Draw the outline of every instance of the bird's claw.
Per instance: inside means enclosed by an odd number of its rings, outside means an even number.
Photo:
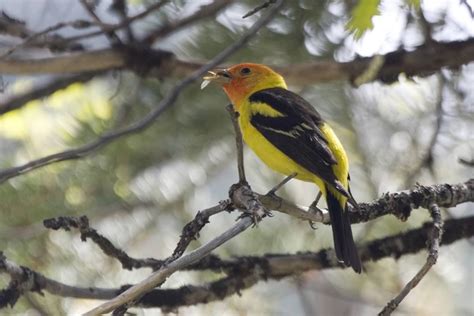
[[[276,191],[274,187],[273,189],[269,190],[265,195],[271,197],[279,197],[276,195]]]
[[[308,211],[310,213],[319,215],[319,217],[323,218],[323,213],[321,209],[316,205],[318,201],[316,200],[309,206]],[[308,221],[311,228],[311,229],[315,230],[317,229],[316,224],[316,223],[310,220]]]

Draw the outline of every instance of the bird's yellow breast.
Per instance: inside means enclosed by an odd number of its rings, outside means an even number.
[[[245,143],[249,146],[262,161],[272,169],[285,175],[297,173],[296,178],[304,181],[315,182],[317,177],[291,159],[277,148],[270,142],[251,124],[250,120],[253,115],[258,113],[273,117],[283,116],[282,114],[264,103],[244,103],[239,108],[239,123]]]
[[[239,113],[239,123],[242,133],[244,141],[267,166],[276,171],[285,175],[289,175],[295,173],[297,174],[296,178],[303,181],[312,182],[318,185],[321,191],[325,194],[325,186],[323,181],[316,175],[301,166],[281,151],[265,138],[250,122],[252,115],[259,114],[274,117],[282,116],[282,114],[265,103],[257,103],[243,102],[236,107]],[[330,144],[330,148],[338,163],[332,167],[336,176],[346,189],[348,186],[348,160],[342,145],[336,135],[327,124],[323,123],[320,128],[323,133]]]

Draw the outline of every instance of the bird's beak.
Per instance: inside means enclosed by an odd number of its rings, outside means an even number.
[[[204,89],[210,82],[214,82],[223,84],[228,83],[232,80],[232,77],[229,71],[225,69],[217,69],[212,71],[208,71],[207,75],[203,77],[204,80],[201,85],[201,89]]]

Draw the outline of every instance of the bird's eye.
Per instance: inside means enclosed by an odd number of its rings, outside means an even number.
[[[247,75],[251,73],[251,72],[250,68],[244,67],[246,68],[242,68],[240,71],[241,74],[243,75]]]

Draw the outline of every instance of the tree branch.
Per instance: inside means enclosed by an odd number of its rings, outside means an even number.
[[[357,223],[368,222],[379,217],[391,214],[404,221],[409,217],[413,209],[422,208],[428,209],[433,202],[442,207],[455,207],[456,205],[468,202],[474,202],[474,179],[470,179],[463,183],[453,184],[441,184],[428,186],[416,185],[413,189],[384,194],[381,198],[369,203],[359,203],[359,209],[351,211],[349,215],[352,223]],[[309,220],[326,224],[330,224],[330,219],[327,212],[320,213],[312,213],[282,198],[272,195],[258,195],[259,199],[266,208],[272,210],[284,213],[302,220]]]
[[[0,55],[0,59],[4,59],[20,48],[27,46],[48,47],[52,51],[61,51],[68,50],[72,51],[83,50],[83,47],[80,43],[67,45],[63,38],[57,35],[47,36],[50,33],[61,29],[67,27],[72,27],[77,29],[81,29],[94,26],[94,24],[88,21],[82,20],[76,20],[71,22],[60,22],[54,25],[48,27],[42,31],[35,33],[29,32],[32,34],[27,37],[20,43],[11,47],[4,53]],[[54,44],[50,43],[50,41],[54,41]]]
[[[196,239],[201,229],[209,222],[209,218],[214,215],[220,213],[221,211],[228,210],[230,211],[230,200],[224,200],[219,203],[219,205],[206,209],[202,211],[198,211],[194,219],[183,227],[182,233],[176,247],[171,256],[163,261],[165,264],[173,261],[182,256],[185,251],[191,242]],[[159,265],[161,266],[155,267],[155,269],[159,268],[163,265]]]
[[[25,38],[29,36],[30,32],[26,27],[24,22],[14,18],[8,15],[3,11],[1,11],[0,14],[0,34],[5,34],[14,37]]]
[[[241,17],[244,19],[251,16],[264,9],[267,8],[276,2],[276,0],[269,0],[265,2],[251,10]]]
[[[17,19],[10,17],[3,10],[0,14],[0,32],[11,36],[23,39],[23,41],[18,45],[13,46],[0,56],[1,59],[9,55],[18,48],[24,46],[29,45],[37,47],[46,47],[53,51],[71,51],[82,50],[83,46],[79,43],[69,43],[64,40],[64,38],[56,34],[49,36],[48,33],[55,31],[67,26],[73,27],[78,29],[93,26],[93,23],[82,20],[78,20],[70,22],[61,22],[55,25],[49,27],[39,32],[34,32],[26,27],[26,23]],[[34,41],[39,38],[41,38],[41,40]]]
[[[115,31],[107,29],[105,24],[102,21],[99,16],[95,13],[94,8],[96,6],[87,0],[79,0],[82,5],[84,8],[92,18],[96,24],[100,27],[103,33],[107,36],[110,41],[112,45],[122,44],[121,40],[115,32]]]
[[[436,204],[440,207],[453,207],[459,204],[469,202],[474,202],[474,178],[463,183],[455,184],[442,184],[427,186],[417,185],[412,189],[389,194],[385,194],[379,199],[370,203],[359,203],[359,210],[350,213],[350,218],[352,223],[366,222],[387,214],[391,214],[404,221],[409,217],[412,210],[419,208],[429,209],[432,203]]]
[[[56,230],[63,229],[68,231],[72,228],[79,229],[81,236],[81,240],[85,241],[89,238],[95,242],[107,256],[117,259],[121,264],[123,269],[129,270],[146,267],[154,269],[163,263],[160,261],[152,258],[142,259],[136,259],[132,258],[122,250],[114,246],[111,241],[89,226],[89,219],[85,216],[80,217],[62,217],[47,219],[42,222],[46,228]]]
[[[420,270],[407,284],[398,295],[387,304],[379,314],[383,316],[391,315],[392,313],[413,288],[417,286],[418,284],[436,262],[438,258],[439,247],[440,245],[443,232],[443,223],[439,207],[433,203],[430,207],[430,214],[433,220],[433,224],[428,239],[428,256],[426,262]]]
[[[115,25],[106,25],[105,27],[107,31],[116,31],[123,28],[129,27],[134,21],[140,20],[144,18],[150,14],[160,9],[161,7],[169,2],[169,0],[163,0],[156,3],[152,4],[142,12],[135,15],[127,18],[123,20],[119,23]],[[73,36],[63,40],[63,41],[68,42],[73,42],[84,39],[96,36],[103,35],[103,30],[94,31],[89,33],[77,35],[78,36]],[[55,43],[51,42],[50,45]]]
[[[467,0],[460,0],[460,3],[465,5],[472,19],[473,18],[474,20],[474,11],[472,7]]]
[[[474,61],[474,38],[463,41],[443,42],[435,42],[428,46],[420,46],[412,51],[399,50],[381,56],[384,62],[376,74],[372,74],[370,79],[388,83],[397,81],[399,74],[404,73],[409,77],[430,75],[444,67],[456,69],[463,65]],[[11,59],[5,60],[0,60],[0,72],[7,74],[69,73],[126,68],[128,60],[123,54],[112,49],[94,51],[72,54],[65,56],[28,60]],[[345,80],[352,81],[365,72],[372,62],[372,58],[358,58],[350,62],[340,63],[333,61],[320,61],[296,64],[289,66],[274,66],[273,68],[282,74],[290,85],[298,85]],[[175,58],[171,55],[166,61],[166,74],[180,76],[187,75],[202,66],[204,63],[184,61]],[[150,69],[158,69],[162,66],[152,63],[148,65]],[[150,53],[156,52],[156,50],[150,50]]]
[[[220,301],[224,298],[234,294],[238,294],[243,290],[251,287],[259,282],[274,279],[278,280],[286,277],[299,275],[304,272],[332,268],[345,268],[336,262],[334,251],[330,250],[322,250],[315,253],[291,254],[281,254],[265,255],[261,257],[238,257],[228,261],[223,261],[213,266],[213,270],[217,272],[224,271],[230,275],[217,281],[199,286],[186,286],[176,289],[154,290],[143,297],[139,304],[143,307],[159,307],[171,310],[183,306],[187,306],[216,301]],[[433,227],[433,223],[426,223],[420,228],[411,230],[396,235],[374,240],[358,247],[362,262],[377,261],[384,258],[391,257],[397,259],[404,255],[416,253],[426,248],[426,242]],[[444,225],[443,246],[449,245],[459,240],[474,237],[474,216],[465,218],[447,220]],[[206,262],[206,258],[201,262]]]
[[[235,134],[237,151],[237,160],[239,180],[240,183],[247,183],[246,179],[244,166],[243,151],[243,143],[242,134],[240,128],[238,124],[238,113],[234,109],[233,105],[229,104],[226,108],[230,115]]]
[[[163,38],[197,21],[214,15],[235,1],[233,0],[216,0],[211,3],[207,5],[202,6],[198,11],[191,15],[180,20],[174,21],[159,27],[159,29],[151,32],[141,42],[145,43],[150,46],[158,39]]]
[[[164,282],[170,275],[179,270],[183,269],[193,263],[198,261],[206,256],[213,250],[244,231],[255,223],[255,219],[260,220],[266,213],[258,200],[252,199],[248,199],[245,193],[241,194],[235,193],[232,197],[232,204],[244,206],[247,211],[255,214],[255,217],[248,216],[241,218],[239,222],[222,234],[195,250],[173,261],[162,267],[144,280],[128,289],[116,297],[84,314],[86,316],[98,315],[110,312],[125,305],[127,307],[131,303],[139,299],[154,288]],[[241,188],[244,193],[247,188],[243,185]],[[241,190],[236,189],[236,192]]]
[[[227,276],[216,281],[198,286],[187,285],[176,289],[156,289],[144,295],[138,302],[138,306],[145,307],[159,307],[169,310],[179,307],[219,301],[228,296],[238,293],[242,290],[249,288],[259,282],[274,279],[278,280],[286,277],[293,276],[309,271],[332,268],[344,268],[334,261],[335,256],[333,250],[324,249],[316,253],[312,252],[293,254],[269,254],[259,257],[236,257],[230,260],[224,260],[212,255],[206,257],[191,265],[186,269],[199,270],[209,270],[217,272],[227,272]],[[44,290],[57,296],[105,300],[111,299],[131,286],[113,289],[95,288],[83,288],[66,285],[50,279],[39,273],[11,262],[2,255],[0,259],[0,272],[6,273],[20,281],[16,286],[21,288],[23,292],[32,291],[40,292]],[[410,230],[396,235],[374,240],[358,247],[362,262],[376,261],[388,257],[398,259],[405,255],[416,253],[426,248],[426,242],[433,228],[433,223],[427,222],[419,228]],[[442,246],[446,246],[463,239],[472,238],[474,234],[474,216],[464,218],[450,219],[444,222]],[[4,290],[0,293],[0,308],[8,304],[12,306],[16,301],[12,290],[8,291]]]

